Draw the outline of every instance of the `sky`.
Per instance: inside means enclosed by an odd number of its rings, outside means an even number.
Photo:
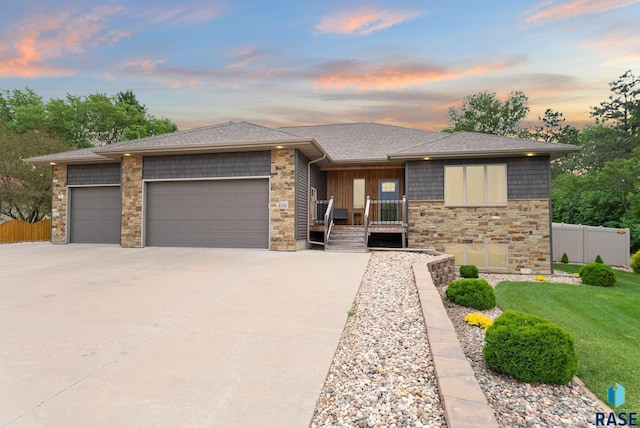
[[[441,0],[351,1],[135,0],[22,0],[3,3],[0,7],[0,90],[32,89],[46,100],[71,95],[82,96],[97,92],[112,95],[131,89],[153,116],[170,118],[181,130],[229,121],[247,121],[268,126],[285,126],[356,122],[375,122],[438,131],[447,126],[448,108],[460,106],[464,97],[479,92],[494,92],[502,100],[512,91],[523,91],[529,98],[529,123],[534,124],[547,108],[562,112],[569,123],[580,127],[591,122],[590,109],[610,97],[609,84],[629,69],[640,76],[640,0]]]

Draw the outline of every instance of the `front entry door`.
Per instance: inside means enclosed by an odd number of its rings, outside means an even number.
[[[399,217],[398,212],[399,206],[398,202],[399,196],[399,179],[380,179],[379,182],[379,190],[378,188],[380,202],[378,216],[380,222],[397,222]]]

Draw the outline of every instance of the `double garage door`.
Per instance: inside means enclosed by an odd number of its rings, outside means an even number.
[[[226,248],[268,248],[269,228],[269,185],[267,179],[238,179],[232,180],[172,181],[147,182],[146,186],[145,225],[145,245],[152,246],[217,247]]]
[[[147,182],[146,186],[145,217],[145,246],[211,247],[230,248],[268,248],[269,234],[269,187],[267,179]],[[121,191],[119,186],[75,187],[70,189],[70,243],[120,243],[121,223]]]

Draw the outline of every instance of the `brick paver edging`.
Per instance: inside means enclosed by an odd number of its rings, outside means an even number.
[[[485,396],[480,387],[458,340],[453,324],[449,318],[439,293],[434,284],[430,273],[426,264],[414,263],[413,270],[427,331],[440,393],[445,412],[448,428],[498,428],[498,424],[492,409],[488,404]]]

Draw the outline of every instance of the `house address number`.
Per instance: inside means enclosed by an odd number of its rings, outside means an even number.
[[[277,204],[277,209],[288,209],[289,205],[288,204],[288,200],[284,200],[286,201],[278,201]]]

